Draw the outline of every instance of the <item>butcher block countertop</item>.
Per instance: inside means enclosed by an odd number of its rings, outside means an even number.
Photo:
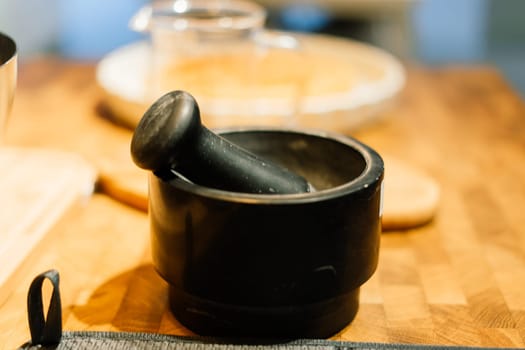
[[[432,68],[413,65],[408,68],[407,86],[392,106],[383,112],[379,120],[359,130],[341,130],[368,144],[381,153],[396,157],[431,175],[442,187],[438,214],[430,224],[410,230],[385,232],[382,236],[379,265],[375,275],[362,287],[360,308],[354,322],[332,338],[339,340],[392,343],[462,345],[490,347],[525,347],[525,110],[523,102],[498,72],[490,67],[454,67]],[[98,190],[63,216],[2,288],[10,288],[0,304],[0,348],[12,349],[30,338],[26,317],[26,296],[30,281],[37,274],[51,268],[60,271],[64,329],[151,332],[182,335],[192,334],[171,315],[167,305],[167,285],[156,273],[151,263],[147,214]],[[18,90],[9,124],[8,141],[10,146],[60,149],[80,154],[102,171],[113,171],[124,178],[125,171],[118,173],[119,162],[128,162],[131,132],[108,119],[100,105],[100,93],[95,82],[95,64],[74,63],[53,58],[42,58],[21,64]]]

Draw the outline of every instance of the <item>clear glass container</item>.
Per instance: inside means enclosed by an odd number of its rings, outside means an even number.
[[[151,76],[148,82],[152,101],[171,90],[184,90],[195,96],[200,105],[203,116],[212,126],[288,124],[289,117],[296,112],[299,79],[281,79],[281,71],[287,67],[282,66],[278,57],[268,53],[279,51],[285,53],[297,49],[297,43],[292,36],[267,31],[263,28],[267,16],[264,8],[253,2],[242,0],[165,0],[153,2],[139,11],[131,20],[131,26],[134,30],[150,33],[152,59]]]
[[[127,68],[124,74],[140,74],[140,97],[133,101],[140,101],[140,112],[167,91],[184,90],[194,95],[199,104],[203,120],[209,127],[254,126],[300,126],[341,131],[357,127],[375,118],[395,97],[405,84],[405,72],[403,66],[395,57],[377,48],[355,41],[323,35],[304,34],[270,30],[264,27],[266,15],[264,8],[248,0],[152,0],[151,4],[141,9],[131,20],[131,28],[149,34],[150,46],[144,49],[139,73]]]
[[[253,36],[263,28],[266,15],[264,9],[257,4],[241,0],[176,0],[174,1],[156,1],[140,10],[131,21],[131,26],[134,30],[150,33],[155,56],[160,62],[193,58],[200,56],[241,49],[251,44]]]

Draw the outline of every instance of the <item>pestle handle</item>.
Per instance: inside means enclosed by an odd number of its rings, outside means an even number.
[[[188,93],[181,91],[173,91],[163,96],[148,109],[140,121],[134,133],[131,145],[132,158],[139,167],[153,171],[158,174],[169,174],[175,171],[196,184],[228,191],[267,194],[285,194],[309,192],[310,186],[304,178],[268,161],[264,160],[221,137],[215,134],[201,124],[199,107],[194,98]]]

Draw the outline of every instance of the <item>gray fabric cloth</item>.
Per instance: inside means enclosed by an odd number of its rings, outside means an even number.
[[[59,345],[47,345],[49,346],[25,344],[19,349],[28,350],[43,350],[47,349],[66,350],[72,349],[79,350],[90,349],[119,350],[123,349],[130,350],[240,350],[421,350],[461,350],[465,349],[472,350],[487,350],[492,348],[421,345],[391,344],[352,342],[345,342],[325,340],[307,339],[259,343],[248,341],[231,341],[219,339],[196,338],[143,333],[109,332],[64,332]]]

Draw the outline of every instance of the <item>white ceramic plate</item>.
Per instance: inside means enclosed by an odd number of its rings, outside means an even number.
[[[298,42],[302,52],[326,52],[348,60],[352,68],[351,72],[340,71],[327,73],[340,76],[361,72],[356,82],[347,91],[305,97],[301,99],[300,106],[290,104],[289,99],[275,98],[241,99],[226,95],[220,98],[208,98],[204,96],[196,96],[200,106],[204,122],[211,127],[226,127],[244,125],[301,126],[341,131],[358,126],[372,119],[377,115],[377,111],[400,92],[405,82],[405,71],[401,63],[394,57],[381,49],[355,41],[320,35],[292,34],[273,31],[272,35],[293,36]],[[97,81],[103,90],[105,103],[116,118],[130,126],[136,125],[147,108],[154,100],[149,92],[148,78],[152,65],[152,53],[148,42],[138,42],[117,49],[102,59],[97,66]],[[365,72],[376,72],[369,75]]]

